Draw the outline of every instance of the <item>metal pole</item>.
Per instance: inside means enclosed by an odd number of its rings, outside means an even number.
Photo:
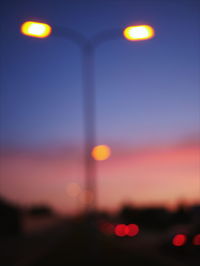
[[[94,58],[94,52],[97,46],[103,42],[121,37],[121,29],[114,29],[108,30],[101,32],[92,38],[93,39],[88,40],[80,33],[69,28],[56,27],[56,35],[64,37],[76,43],[80,47],[82,54],[82,68],[83,90],[83,108],[84,130],[84,155],[85,169],[84,173],[86,194],[85,196],[86,204],[86,212],[91,211],[96,209],[97,203],[97,180],[96,161],[92,158],[91,153],[92,150],[96,144],[96,120],[95,95],[95,91]]]
[[[94,71],[94,48],[91,42],[88,41],[82,48],[82,56],[83,78],[83,97],[84,101],[83,106],[84,110],[85,144],[85,169],[86,191],[86,210],[91,211],[95,209],[96,205],[97,197],[96,174],[96,164],[95,160],[91,157],[91,152],[96,143],[96,139],[95,120],[96,116],[95,107],[96,103],[95,96]]]

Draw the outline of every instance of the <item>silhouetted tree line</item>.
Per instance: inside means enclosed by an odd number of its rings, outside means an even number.
[[[53,215],[53,211],[47,206],[35,206],[31,207],[28,211],[28,213],[32,216],[38,217],[39,216],[51,216]]]
[[[21,231],[21,214],[20,209],[1,198],[0,199],[0,236],[15,235],[19,234]]]
[[[140,226],[149,230],[161,230],[166,229],[171,226],[181,224],[189,224],[191,223],[200,224],[200,205],[196,205],[188,207],[181,205],[174,211],[170,211],[163,207],[144,207],[138,208],[131,205],[124,205],[117,215],[117,220],[122,222],[126,224],[135,223],[140,224]],[[20,234],[22,230],[22,215],[24,215],[24,209],[23,211],[18,207],[12,204],[5,200],[0,197],[0,236],[15,235]],[[52,216],[54,213],[50,207],[43,205],[37,205],[39,206],[34,206],[29,209],[25,211],[25,213],[35,218],[40,217]],[[95,217],[97,217],[106,220],[112,220],[113,218],[111,214],[104,212],[95,212]]]
[[[47,206],[34,206],[29,209],[25,211],[21,209],[13,204],[0,197],[0,236],[19,235],[22,231],[22,217],[25,213],[33,217],[40,217],[49,216],[53,215],[53,211]]]
[[[196,223],[200,222],[200,206],[186,207],[182,205],[181,205],[174,211],[170,211],[163,207],[155,207],[135,208],[130,205],[128,205],[123,207],[119,213],[119,219],[121,219],[124,223],[128,224],[129,223],[137,223],[144,227],[145,228],[155,230],[161,230],[166,229],[171,226],[173,225],[182,224]]]

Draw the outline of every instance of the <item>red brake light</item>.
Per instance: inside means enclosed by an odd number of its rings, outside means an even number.
[[[116,236],[122,237],[126,235],[127,234],[126,229],[127,231],[126,227],[127,228],[125,224],[118,224],[117,226],[116,224],[114,231]]]
[[[187,240],[187,239],[186,235],[182,234],[178,234],[174,236],[172,240],[172,243],[173,245],[178,247],[181,246],[185,245],[185,244]]]
[[[139,233],[139,229],[138,225],[134,224],[129,224],[127,227],[127,235],[131,237],[135,236]]]
[[[200,234],[198,234],[194,236],[193,241],[192,240],[193,245],[198,246],[200,246]]]

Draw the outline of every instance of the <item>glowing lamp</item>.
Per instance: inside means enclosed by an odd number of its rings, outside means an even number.
[[[95,146],[93,149],[91,154],[94,159],[100,161],[105,160],[109,158],[111,154],[111,152],[110,148],[106,145],[97,145],[99,146]]]
[[[138,26],[130,26],[124,29],[123,34],[126,39],[130,41],[137,41],[149,39],[153,38],[155,34],[154,30],[151,26],[147,25],[140,25]]]
[[[32,37],[41,38],[45,38],[49,36],[51,34],[52,30],[51,26],[47,24],[43,23],[36,22],[32,21],[26,21],[28,22],[24,22],[21,27],[21,33],[25,35],[27,35]]]

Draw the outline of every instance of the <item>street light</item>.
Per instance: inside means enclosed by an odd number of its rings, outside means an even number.
[[[52,31],[51,26],[45,23],[34,22],[32,21],[28,21],[24,23],[23,23],[21,28],[21,32],[25,35],[32,36],[30,37],[44,38],[48,37],[51,33]]]
[[[154,30],[151,26],[147,25],[141,25],[137,26],[130,26],[125,28],[123,32],[125,38],[130,41],[139,41],[153,38],[155,34]]]
[[[96,183],[96,160],[99,160],[99,153],[95,159],[94,152],[94,148],[96,145],[95,118],[95,96],[94,73],[94,55],[96,47],[103,42],[124,36],[127,40],[132,41],[146,40],[154,37],[155,33],[152,27],[148,25],[139,25],[135,26],[130,26],[124,29],[124,31],[117,29],[107,30],[99,33],[89,40],[79,32],[73,30],[69,28],[63,28],[55,27],[55,35],[66,38],[76,43],[80,47],[82,55],[82,70],[83,86],[84,108],[85,141],[85,169],[86,191],[90,192],[90,193],[86,193],[86,203],[88,210],[92,210],[96,205],[97,188]],[[23,23],[21,27],[21,33],[32,37],[43,38],[48,37],[52,32],[51,26],[47,24],[31,21]],[[104,149],[100,148],[101,152],[105,158],[110,156],[110,150],[104,145]],[[93,194],[93,199],[91,202],[91,192]],[[97,145],[97,149],[99,152],[99,148]]]
[[[94,147],[93,148],[91,154],[94,159],[95,160],[99,161],[103,161],[107,159],[111,156],[111,150],[109,146],[105,145],[98,145]]]

